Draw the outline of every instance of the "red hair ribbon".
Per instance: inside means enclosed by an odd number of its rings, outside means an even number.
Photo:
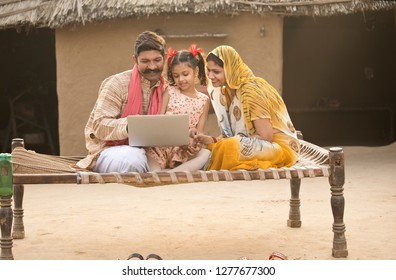
[[[168,65],[170,65],[173,58],[176,54],[177,52],[177,50],[172,50],[172,48],[169,48],[168,51]]]
[[[198,53],[202,53],[202,49],[201,48],[197,48],[196,44],[192,44],[189,49],[190,52],[193,56],[194,58]]]

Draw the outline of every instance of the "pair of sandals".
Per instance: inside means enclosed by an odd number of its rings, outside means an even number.
[[[269,257],[269,260],[287,260],[287,256],[286,256],[283,254],[279,252],[275,252],[277,251],[273,252]]]
[[[129,260],[133,259],[144,260],[162,260],[162,259],[159,255],[155,254],[149,254],[145,259],[141,254],[137,253],[133,253],[126,259]],[[287,258],[284,254],[275,251],[269,256],[269,260],[287,260]],[[243,258],[239,258],[239,260],[248,260],[248,258],[246,257],[241,257]]]
[[[288,259],[287,256],[279,252],[275,251],[274,252],[273,251],[269,257],[269,260],[286,260]],[[247,257],[246,256],[238,258],[238,260],[251,260]]]
[[[141,254],[137,253],[134,253],[129,256],[128,256],[127,260],[137,259],[140,260],[162,260],[162,259],[159,255],[155,254],[149,254],[145,259]]]

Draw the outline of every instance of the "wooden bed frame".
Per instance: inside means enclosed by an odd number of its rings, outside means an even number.
[[[13,180],[13,191],[14,207],[12,207],[12,196],[0,197],[0,205],[1,237],[0,242],[1,252],[0,259],[14,260],[12,251],[13,239],[23,239],[25,235],[23,219],[24,211],[23,206],[24,184],[81,184],[104,183],[119,183],[133,185],[137,187],[146,187],[172,184],[216,181],[253,180],[285,179],[289,180],[291,192],[289,217],[287,221],[287,226],[296,228],[301,227],[300,202],[299,196],[301,179],[305,178],[328,177],[330,186],[331,196],[330,204],[334,221],[332,226],[333,236],[332,256],[336,258],[344,258],[348,256],[347,245],[345,235],[345,224],[343,220],[345,203],[343,194],[345,178],[344,156],[342,148],[336,147],[327,150],[305,141],[301,140],[301,150],[300,159],[315,162],[319,154],[321,158],[320,163],[311,164],[306,166],[297,164],[289,168],[270,169],[249,171],[244,170],[230,171],[225,170],[217,171],[173,172],[166,171],[141,173],[128,173],[124,174],[114,173],[102,174],[90,172],[55,173],[35,174],[19,172],[13,161],[14,171],[12,175]],[[23,139],[17,138],[12,140],[12,150],[25,148]]]

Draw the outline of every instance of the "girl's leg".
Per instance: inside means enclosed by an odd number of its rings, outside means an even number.
[[[206,149],[201,149],[197,155],[193,158],[187,161],[172,169],[170,170],[175,171],[196,171],[203,168],[207,162],[209,158],[210,154],[210,151]]]
[[[148,163],[149,171],[159,171],[161,170],[161,166],[160,165],[151,155],[147,154],[147,159]]]

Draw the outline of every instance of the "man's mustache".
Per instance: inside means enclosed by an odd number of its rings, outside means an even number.
[[[144,74],[155,73],[159,73],[162,71],[159,69],[152,69],[154,70],[150,69],[147,69],[143,71]]]

